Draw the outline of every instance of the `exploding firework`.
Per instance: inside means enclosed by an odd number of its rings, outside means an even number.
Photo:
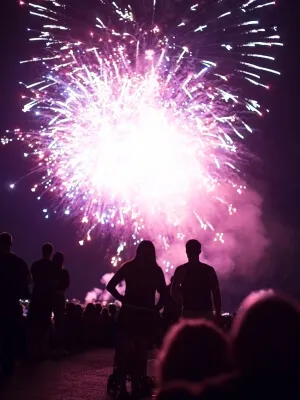
[[[16,131],[14,137],[28,145],[25,156],[32,156],[39,180],[31,189],[40,199],[43,193],[50,193],[54,200],[53,209],[75,216],[81,223],[82,238],[78,243],[83,244],[102,232],[114,232],[120,243],[111,262],[116,266],[121,260],[121,255],[126,245],[139,243],[146,236],[151,237],[163,254],[166,270],[173,268],[172,258],[168,253],[170,247],[194,235],[203,237],[202,230],[208,240],[224,243],[227,235],[221,230],[223,221],[237,212],[246,188],[241,170],[247,156],[243,143],[244,137],[253,131],[249,124],[250,113],[262,116],[263,110],[252,94],[258,95],[260,89],[268,88],[267,76],[280,73],[271,67],[274,57],[273,50],[282,45],[276,27],[263,24],[263,15],[276,3],[261,0],[178,2],[167,1],[137,2],[124,7],[117,2],[101,0],[97,7],[86,5],[83,11],[77,1],[44,0],[34,3],[21,2],[36,19],[37,27],[29,29],[30,41],[44,44],[39,50],[39,56],[22,62],[36,65],[38,77],[34,83],[24,84],[25,112],[33,113],[38,128],[28,132]]]

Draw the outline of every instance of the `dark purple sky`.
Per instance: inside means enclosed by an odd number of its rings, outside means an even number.
[[[300,53],[299,39],[300,31],[297,17],[299,13],[296,4],[298,0],[282,0],[278,2],[279,12],[279,24],[285,45],[278,61],[282,76],[275,84],[267,99],[272,114],[262,121],[261,130],[249,143],[251,149],[263,162],[249,168],[257,190],[264,194],[264,216],[273,244],[271,249],[268,270],[258,278],[256,283],[250,287],[242,279],[232,278],[231,284],[226,283],[227,303],[235,304],[235,298],[242,297],[250,288],[265,286],[276,286],[300,295],[299,231],[300,225],[299,197],[300,145],[299,126],[300,108],[299,104],[300,64],[297,59]],[[13,192],[9,188],[9,183],[18,180],[30,171],[30,164],[23,159],[21,146],[17,143],[0,149],[0,231],[5,230],[13,234],[15,242],[14,250],[30,263],[39,256],[40,247],[44,241],[50,241],[67,256],[66,267],[71,271],[72,281],[70,295],[82,298],[89,289],[99,286],[99,277],[110,269],[103,259],[108,242],[101,239],[86,247],[79,247],[76,226],[71,220],[58,218],[44,219],[42,209],[49,206],[46,200],[41,204],[29,190],[31,177],[24,179]],[[27,24],[26,15],[20,8],[15,0],[1,0],[0,44],[1,48],[0,79],[0,135],[4,134],[6,129],[24,126],[28,123],[21,111],[20,90],[18,81],[24,79],[24,71],[18,62],[30,54],[30,46],[27,40],[26,28]]]

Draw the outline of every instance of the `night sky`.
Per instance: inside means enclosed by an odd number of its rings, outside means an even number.
[[[300,162],[300,151],[299,124],[300,104],[299,95],[300,47],[299,6],[296,0],[278,0],[278,23],[285,47],[279,53],[277,64],[282,72],[281,78],[276,79],[264,102],[272,112],[259,124],[260,131],[247,142],[250,149],[260,161],[248,166],[249,179],[256,190],[261,193],[264,199],[264,219],[272,244],[265,259],[260,266],[261,274],[251,281],[235,276],[222,283],[226,305],[231,308],[251,289],[263,287],[276,287],[300,297],[300,236],[299,232],[300,220],[300,186],[299,182]],[[78,246],[77,226],[72,219],[54,217],[45,221],[42,210],[52,205],[50,199],[45,199],[42,203],[36,201],[36,196],[29,191],[30,185],[34,178],[29,176],[23,179],[14,191],[9,188],[9,184],[19,180],[31,171],[31,163],[23,158],[23,149],[19,142],[0,148],[0,231],[10,231],[14,238],[14,251],[24,258],[29,264],[40,256],[40,248],[44,241],[51,241],[57,249],[64,252],[66,257],[66,266],[71,273],[72,281],[69,296],[83,299],[87,291],[94,287],[99,287],[99,281],[102,274],[110,270],[109,263],[103,258],[110,240],[101,239],[83,247]],[[2,0],[0,10],[0,45],[1,49],[0,78],[0,136],[5,134],[5,130],[28,126],[27,115],[22,114],[19,81],[28,78],[19,62],[31,55],[31,48],[27,38],[26,28],[29,24],[26,11],[21,9],[15,0]]]

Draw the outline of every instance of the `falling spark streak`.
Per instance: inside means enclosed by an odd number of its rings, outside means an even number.
[[[242,8],[245,8],[250,7],[248,6],[255,2],[257,1],[255,0],[249,0],[248,2],[242,5]]]
[[[229,12],[227,12],[219,16],[218,19],[224,18],[225,17],[231,15],[231,14],[230,10]]]
[[[268,72],[279,75],[281,75],[281,73],[280,72],[276,70],[270,69],[257,65],[245,62],[241,62],[241,64],[248,66],[251,68],[257,69]]]
[[[267,85],[265,85],[250,78],[246,77],[245,79],[249,81],[251,83],[255,85],[263,87],[267,89],[269,89],[269,86]]]
[[[237,70],[237,72],[241,72],[240,73],[248,75],[256,78],[259,79],[261,78],[259,75],[252,73],[248,71],[241,70]]]
[[[122,253],[133,244],[137,244],[147,235],[152,238],[165,258],[166,271],[174,267],[167,251],[175,244],[191,236],[199,236],[201,229],[212,242],[224,243],[227,237],[219,222],[239,212],[233,202],[247,190],[240,170],[239,161],[246,157],[242,139],[254,130],[249,124],[250,114],[262,115],[264,110],[256,100],[249,98],[238,89],[246,84],[269,89],[263,80],[268,73],[280,75],[279,71],[262,65],[245,62],[245,56],[268,62],[276,60],[270,48],[283,45],[274,30],[263,27],[257,14],[276,3],[257,0],[245,2],[213,1],[215,16],[209,20],[197,2],[186,0],[187,11],[162,24],[160,16],[166,1],[152,0],[152,22],[136,16],[135,7],[119,5],[119,1],[101,0],[97,18],[93,21],[96,31],[90,25],[83,34],[84,22],[73,17],[77,2],[49,0],[41,4],[28,3],[29,14],[40,22],[40,31],[28,29],[31,35],[30,41],[45,43],[39,55],[20,63],[40,63],[42,72],[33,83],[22,84],[27,102],[23,107],[23,112],[32,112],[41,128],[30,132],[15,131],[15,138],[30,147],[23,156],[34,158],[38,177],[42,171],[42,179],[30,188],[41,200],[41,193],[50,193],[54,200],[53,210],[59,211],[67,217],[76,216],[81,223],[83,237],[79,242],[80,246],[105,232],[114,233],[119,241],[111,261],[114,267],[122,261]],[[266,55],[246,51],[259,46],[268,50]],[[47,219],[51,217],[51,210],[47,207],[42,211]],[[85,3],[84,13],[87,21],[90,11]],[[7,144],[13,139],[3,138],[0,143]],[[244,84],[236,87],[236,77]],[[253,69],[261,70],[261,75],[253,73]],[[226,12],[220,5],[230,5]],[[220,33],[224,35],[223,42],[217,37]],[[248,30],[251,25],[258,25],[256,29]],[[56,22],[44,24],[44,19]],[[16,184],[12,183],[9,188],[14,189]]]
[[[243,26],[254,25],[259,24],[259,21],[247,21],[243,23],[238,26]]]
[[[275,1],[274,1],[272,2],[271,2],[259,5],[254,8],[259,9],[261,8],[275,5]]]
[[[54,18],[46,15],[44,14],[37,13],[32,11],[30,11],[30,14],[36,16],[47,19],[55,21],[56,21],[58,20]]]
[[[251,43],[247,43],[240,45],[243,47],[247,47],[264,46],[270,46],[268,47],[277,46],[283,46],[283,43],[277,42],[249,42]]]
[[[268,59],[274,61],[275,59],[276,58],[271,56],[259,54],[241,54],[244,56],[259,58]]]

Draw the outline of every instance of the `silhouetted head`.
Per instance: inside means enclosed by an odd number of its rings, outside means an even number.
[[[45,243],[42,247],[42,252],[43,258],[50,258],[53,252],[53,248],[54,249],[52,244],[50,243]]]
[[[199,257],[201,253],[201,244],[198,240],[192,239],[193,240],[189,240],[186,244],[186,252],[188,259],[192,259],[199,258]]]
[[[206,378],[215,376],[215,375],[227,372],[231,367],[230,346],[225,336],[216,326],[209,322],[204,320],[183,320],[172,328],[166,336],[160,355],[160,362],[158,365],[158,376],[160,387],[170,382],[183,380],[193,382],[200,382]]]
[[[56,252],[53,257],[53,262],[55,266],[59,268],[63,268],[64,260],[64,254],[60,252]]]
[[[157,265],[156,260],[156,253],[154,244],[151,241],[145,240],[138,245],[136,252],[136,256],[135,259],[142,262],[143,264],[152,265]]]
[[[96,309],[94,304],[92,303],[88,303],[86,306],[85,310],[84,311],[85,316],[90,316],[95,314]]]
[[[247,297],[236,317],[233,324],[231,336],[234,350],[240,369],[246,374],[260,376],[296,376],[300,371],[299,361],[300,357],[300,314],[298,305],[271,291],[263,291],[265,292],[254,293]]]
[[[11,250],[12,242],[12,237],[9,233],[5,232],[4,232],[0,234],[0,251],[4,252],[8,252]]]

